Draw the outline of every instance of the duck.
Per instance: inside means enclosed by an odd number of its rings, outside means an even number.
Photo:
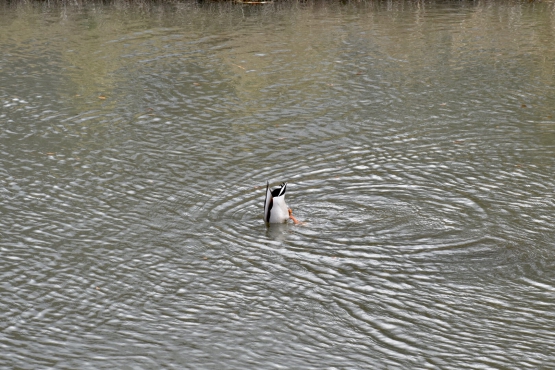
[[[277,223],[285,223],[291,218],[296,225],[300,222],[292,215],[292,211],[285,202],[285,195],[287,187],[287,182],[282,183],[279,188],[271,189],[269,186],[269,181],[267,181],[266,195],[264,205],[264,220],[266,224]]]

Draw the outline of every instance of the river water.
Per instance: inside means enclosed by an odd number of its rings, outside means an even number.
[[[1,368],[126,369],[365,368],[392,369],[548,369],[555,363],[555,117],[555,11],[552,3],[476,1],[409,2],[405,1],[279,3],[256,7],[214,3],[52,5],[47,2],[0,4],[0,364]],[[288,182],[287,202],[303,225],[265,225],[261,217],[266,183]]]

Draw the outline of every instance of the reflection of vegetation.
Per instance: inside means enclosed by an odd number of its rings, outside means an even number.
[[[137,72],[148,73],[147,66],[164,63],[164,69],[152,73],[170,73],[177,83],[207,85],[196,77],[208,69],[214,72],[213,76],[231,86],[235,99],[251,113],[262,113],[279,103],[279,99],[294,90],[313,91],[316,96],[345,80],[345,73],[359,74],[363,78],[373,63],[380,63],[397,78],[388,80],[393,84],[431,84],[435,81],[420,79],[421,68],[449,68],[453,74],[466,67],[467,58],[483,58],[482,65],[508,71],[516,53],[533,52],[529,61],[536,78],[554,83],[555,14],[553,2],[501,1],[480,1],[472,3],[437,3],[422,1],[353,1],[339,2],[311,1],[285,1],[266,6],[249,7],[228,2],[126,1],[51,0],[46,2],[21,1],[0,3],[0,47],[5,50],[16,45],[30,55],[53,58],[52,68],[63,66],[63,71],[51,70],[62,75],[63,89],[57,89],[58,94],[75,100],[77,113],[91,108],[87,105],[102,95],[108,98],[103,102],[105,109],[115,109],[117,100],[130,93],[126,86],[133,86],[135,91],[145,89]],[[368,65],[349,65],[350,55],[341,54],[342,44],[356,44],[359,53],[368,55]],[[439,43],[448,51],[440,55],[434,54]],[[447,14],[452,15],[448,23],[435,21]],[[298,105],[304,104],[306,96],[298,96]]]
[[[44,130],[45,142],[52,146],[51,136],[60,137],[60,147],[104,148],[109,140],[116,147],[133,142],[134,125],[158,125],[160,130],[184,117],[195,117],[201,136],[221,128],[212,124],[223,115],[231,124],[226,129],[245,136],[271,125],[280,141],[288,123],[313,120],[315,115],[332,117],[339,105],[364,104],[389,108],[399,95],[407,106],[417,109],[426,104],[429,97],[437,98],[444,87],[459,80],[469,95],[449,98],[475,102],[481,98],[474,93],[495,94],[493,101],[509,100],[516,107],[526,104],[535,108],[520,111],[533,112],[546,121],[539,127],[546,132],[553,132],[554,98],[545,92],[545,87],[555,85],[555,7],[553,2],[503,1],[450,2],[402,1],[280,1],[271,5],[251,7],[224,2],[130,1],[29,1],[0,2],[0,49],[3,53],[0,74],[3,87],[0,96],[17,96],[28,100],[29,91],[47,97],[60,112],[51,113],[49,102],[43,106],[47,124],[37,124],[37,132]],[[530,84],[523,90],[531,96],[544,96],[541,106],[516,93],[517,87],[510,87],[511,75],[528,73]],[[371,101],[350,102],[352,89],[361,88],[359,98],[373,89],[383,94]],[[212,150],[223,156],[231,155],[222,145]],[[162,137],[155,143],[157,147],[165,143]],[[497,80],[494,88],[483,85]],[[191,145],[213,145],[199,141]],[[43,152],[58,151],[50,147]]]
[[[503,2],[493,8],[490,1],[444,5],[443,13],[456,12],[457,16],[444,31],[434,29],[438,23],[433,21],[442,8],[426,2],[401,1],[303,2],[287,1],[261,7],[252,7],[211,2],[141,1],[114,0],[109,2],[78,0],[52,0],[45,2],[22,1],[2,2],[0,44],[15,43],[22,45],[42,38],[43,33],[64,40],[65,47],[60,49],[58,57],[62,59],[75,89],[68,89],[68,94],[87,96],[112,95],[117,72],[132,66],[137,61],[127,57],[138,51],[135,45],[149,41],[153,48],[165,48],[169,41],[163,37],[163,28],[173,28],[191,40],[209,34],[215,36],[203,44],[222,61],[221,72],[233,76],[238,93],[250,97],[278,81],[269,73],[264,73],[293,62],[296,68],[284,69],[279,78],[282,84],[288,78],[303,79],[298,67],[305,68],[307,74],[330,69],[333,56],[324,55],[330,43],[339,45],[348,34],[344,28],[359,27],[361,50],[367,50],[372,47],[393,61],[409,62],[414,69],[423,68],[422,63],[429,63],[430,53],[438,43],[451,43],[451,54],[438,56],[438,63],[458,63],[469,52],[491,49],[495,45],[507,45],[496,53],[497,57],[485,63],[493,63],[514,56],[506,54],[513,49],[515,38],[526,37],[519,50],[546,50],[545,55],[536,61],[542,65],[540,78],[552,80],[554,74],[553,51],[555,47],[555,13],[553,3]],[[390,31],[388,37],[372,37],[372,32]],[[346,16],[339,25],[337,15]],[[419,44],[419,48],[409,46]]]

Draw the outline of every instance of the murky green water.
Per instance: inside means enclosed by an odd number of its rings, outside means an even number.
[[[186,3],[166,6],[95,6],[0,5],[0,364],[7,368],[123,369],[127,368],[228,369],[262,368],[547,369],[555,364],[555,179],[555,11],[552,4],[519,2],[385,2],[276,4],[262,7]],[[262,209],[266,182],[289,181],[287,202],[305,225],[264,226]]]

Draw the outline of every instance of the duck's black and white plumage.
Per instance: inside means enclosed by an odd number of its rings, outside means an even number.
[[[267,184],[266,196],[264,206],[264,221],[267,223],[283,223],[287,221],[290,217],[290,213],[288,208],[285,202],[285,195],[287,184],[286,182],[282,183],[280,187],[274,189],[270,189],[268,181]]]

